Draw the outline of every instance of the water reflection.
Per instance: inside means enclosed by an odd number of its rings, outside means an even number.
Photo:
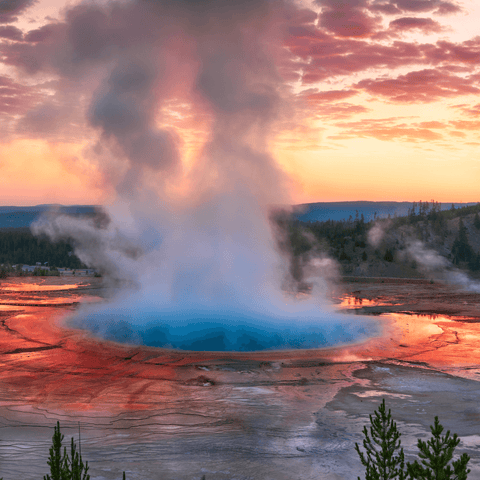
[[[364,307],[385,306],[400,305],[397,303],[393,303],[385,297],[379,297],[372,299],[363,298],[358,296],[352,295],[343,295],[339,298],[340,302],[339,307],[342,308],[359,308]]]

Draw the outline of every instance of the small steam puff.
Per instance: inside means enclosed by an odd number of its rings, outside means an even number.
[[[453,285],[461,286],[465,290],[478,293],[480,290],[480,283],[473,280],[466,274],[457,269],[448,259],[444,257],[434,250],[428,248],[419,240],[410,239],[406,243],[406,247],[403,256],[415,261],[421,271],[428,275],[433,279],[446,282]],[[368,241],[373,247],[379,247],[385,237],[385,233],[391,223],[389,220],[378,220],[368,232]],[[402,252],[398,254],[402,257]]]
[[[385,236],[385,233],[391,223],[390,220],[377,220],[373,226],[368,232],[367,237],[369,244],[376,248],[380,245]]]
[[[435,279],[444,281],[453,285],[459,285],[465,290],[477,293],[480,293],[480,283],[473,280],[466,274],[454,267],[450,261],[433,250],[426,248],[424,244],[418,240],[413,240],[408,242],[406,252],[411,259],[415,260],[421,269]]]
[[[296,8],[294,2],[261,0],[168,0],[156,1],[142,0],[112,2],[104,6],[84,4],[67,12],[65,24],[58,27],[62,40],[41,63],[72,84],[75,75],[86,85],[92,85],[87,117],[100,138],[91,148],[102,166],[102,152],[106,150],[105,177],[117,192],[117,202],[108,209],[110,224],[99,227],[92,221],[59,216],[41,220],[33,226],[34,233],[45,233],[53,239],[72,238],[76,254],[84,263],[100,267],[112,280],[125,280],[132,288],[125,288],[106,305],[82,307],[71,322],[110,339],[157,346],[202,350],[258,350],[272,348],[309,348],[356,340],[378,332],[375,320],[336,314],[315,293],[301,302],[287,301],[280,285],[288,273],[268,220],[270,206],[289,203],[286,177],[267,150],[273,122],[282,111],[287,91],[275,65],[283,56],[281,45],[286,17]],[[173,129],[161,128],[162,108],[173,98],[192,102],[212,118],[210,135],[188,177],[182,171],[180,136]],[[320,256],[303,266],[309,282],[321,272],[333,272],[332,264]],[[179,181],[189,186],[188,195],[174,202],[168,188]],[[118,168],[111,164],[118,157]]]

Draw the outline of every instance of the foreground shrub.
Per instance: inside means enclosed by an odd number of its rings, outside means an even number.
[[[386,414],[385,399],[374,413],[374,416],[370,415],[370,434],[365,426],[363,432],[364,436],[363,445],[365,452],[364,454],[356,442],[355,448],[363,465],[366,467],[365,480],[406,480],[408,475],[408,480],[467,480],[467,476],[470,471],[467,467],[470,458],[466,453],[462,454],[458,460],[452,462],[454,451],[460,441],[456,433],[452,437],[449,430],[442,437],[443,427],[435,416],[434,425],[430,427],[432,438],[426,442],[419,439],[418,444],[420,463],[417,459],[412,463],[407,463],[405,470],[404,453],[399,439],[401,435],[398,431],[395,423],[392,419],[390,410]]]
[[[419,450],[420,464],[417,460],[412,464],[407,464],[407,471],[411,478],[422,480],[466,480],[468,474],[471,470],[466,468],[470,458],[465,452],[457,461],[452,461],[454,451],[460,440],[455,433],[452,438],[448,430],[444,436],[441,436],[444,428],[439,422],[437,415],[434,421],[434,425],[430,427],[432,434],[431,438],[427,443],[419,439],[417,445]]]
[[[70,457],[65,446],[62,454],[62,442],[64,438],[60,431],[60,425],[58,421],[54,429],[54,433],[52,439],[52,446],[50,449],[50,455],[47,463],[50,467],[50,475],[44,476],[44,480],[90,480],[90,476],[88,473],[88,462],[84,464],[81,456],[76,450],[76,445],[72,437],[71,442]]]
[[[370,415],[370,434],[365,426],[363,430],[364,437],[363,446],[365,450],[365,455],[361,450],[356,442],[355,448],[360,457],[362,464],[366,467],[365,480],[389,480],[394,479],[405,480],[405,475],[404,454],[400,439],[401,434],[398,431],[396,425],[391,416],[391,411],[386,412],[385,400],[383,400],[377,411],[374,411],[374,416]]]
[[[59,421],[54,428],[54,433],[52,439],[52,447],[50,447],[50,455],[47,463],[50,467],[50,473],[43,477],[44,480],[90,480],[90,476],[88,473],[88,461],[84,464],[81,454],[77,453],[77,448],[73,438],[71,439],[70,454],[69,456],[65,446],[62,453],[62,443],[65,436],[61,434]],[[126,480],[126,475],[124,470],[122,477],[123,480]],[[206,480],[205,474],[200,480]]]

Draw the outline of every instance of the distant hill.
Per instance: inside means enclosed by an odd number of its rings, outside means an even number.
[[[391,217],[398,216],[396,217],[406,216],[413,205],[413,202],[388,202],[353,201],[349,202],[324,202],[303,204],[294,206],[297,219],[304,222],[311,222],[331,220],[339,221],[342,220],[348,220],[350,216],[355,219],[357,210],[359,216],[364,215],[364,220],[367,222],[375,218],[386,218],[389,214]],[[454,208],[459,208],[465,206],[476,205],[476,203],[456,203]],[[447,210],[451,208],[452,203],[443,203],[440,210]]]
[[[59,211],[61,213],[77,216],[86,216],[93,215],[97,212],[98,206],[80,205],[67,206],[57,205],[38,205],[36,206],[19,207],[17,206],[0,206],[0,229],[25,228],[29,228],[32,223],[43,213],[53,210]]]
[[[365,222],[373,220],[375,216],[379,218],[406,216],[413,205],[413,202],[385,202],[354,201],[350,202],[323,202],[303,204],[294,206],[295,217],[302,222],[311,222],[331,220],[348,220],[350,216],[355,219],[357,210],[360,217],[363,213]],[[21,207],[17,206],[0,206],[0,229],[27,228],[43,213],[53,209],[65,214],[76,216],[94,215],[102,207],[89,205],[78,205],[68,206],[47,204],[41,205]],[[456,203],[454,207],[459,208],[465,206],[476,205],[476,203]],[[445,203],[441,205],[441,210],[447,210],[451,208],[452,203]]]

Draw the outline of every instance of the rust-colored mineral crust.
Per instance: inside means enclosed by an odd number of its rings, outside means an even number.
[[[338,297],[334,299],[341,311],[352,310],[352,321],[362,321],[355,313],[379,315],[384,334],[357,344],[327,349],[244,353],[186,352],[118,344],[98,339],[87,332],[69,328],[66,322],[81,302],[103,301],[102,279],[68,279],[48,278],[37,284],[10,278],[0,285],[0,474],[5,480],[37,478],[47,472],[46,462],[53,426],[60,419],[66,437],[77,434],[79,420],[82,428],[82,455],[90,462],[92,478],[116,479],[126,470],[128,479],[194,479],[205,474],[208,480],[244,478],[356,480],[360,466],[352,446],[361,439],[361,429],[383,396],[404,433],[403,442],[408,454],[415,452],[416,437],[426,434],[436,414],[444,425],[462,437],[461,447],[471,455],[472,478],[480,477],[480,401],[480,295],[463,292],[453,286],[416,282],[349,282],[341,284]]]

